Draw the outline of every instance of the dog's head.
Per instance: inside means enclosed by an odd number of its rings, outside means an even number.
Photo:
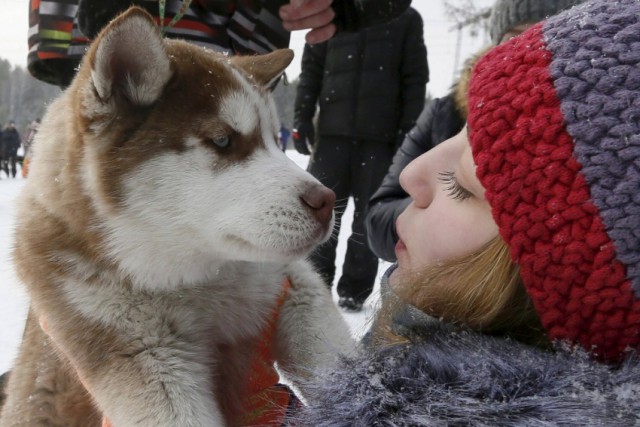
[[[307,255],[313,247],[327,239],[332,231],[334,194],[290,160],[277,146],[278,116],[268,86],[280,76],[293,57],[292,50],[279,50],[267,55],[230,57],[181,41],[163,39],[151,17],[141,9],[131,8],[108,25],[93,42],[71,87],[76,132],[81,154],[79,173],[105,235],[109,253],[125,271],[135,276],[167,277],[171,280],[196,280],[199,273],[195,263],[211,264],[212,260],[284,262]]]

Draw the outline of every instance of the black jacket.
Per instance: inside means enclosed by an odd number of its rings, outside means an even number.
[[[403,135],[412,128],[423,107],[428,75],[427,53],[423,38],[423,22],[418,12],[410,7],[403,15],[387,24],[367,29],[357,33],[340,33],[327,42],[314,45],[306,45],[302,59],[302,66],[295,104],[295,123],[311,122],[319,105],[318,135],[350,137],[369,140],[396,143],[399,135]]]
[[[1,146],[2,154],[5,158],[10,157],[16,156],[17,152],[20,147],[21,143],[21,139],[19,134],[16,128],[5,127],[2,132],[1,137]]]

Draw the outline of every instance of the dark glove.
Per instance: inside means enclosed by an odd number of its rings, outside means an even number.
[[[314,143],[315,132],[314,127],[312,122],[305,121],[300,123],[293,129],[292,136],[294,143],[294,147],[300,154],[309,155],[311,154],[311,148]]]
[[[400,133],[402,134],[397,135],[395,140],[394,147],[394,152],[398,150],[403,144],[406,137],[406,134],[404,133]]]
[[[77,13],[79,30],[88,38],[91,39],[95,38],[102,28],[118,15],[126,10],[132,5],[139,3],[133,0],[111,0],[107,1],[101,0],[80,0]]]
[[[333,21],[339,31],[353,32],[357,32],[367,28],[387,23],[398,17],[409,7],[411,0],[396,0],[385,2],[356,2],[348,0],[333,0],[332,7],[335,13],[335,17]]]

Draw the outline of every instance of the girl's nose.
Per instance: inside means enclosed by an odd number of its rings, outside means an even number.
[[[421,155],[408,164],[403,170],[400,175],[399,180],[402,187],[409,195],[417,206],[424,208],[428,206],[431,202],[433,197],[437,180],[437,172],[430,161],[431,153],[428,152]]]
[[[400,175],[399,179],[402,187],[412,198],[415,205],[421,208],[427,208],[432,202],[439,188],[438,181],[439,174],[446,171],[456,164],[460,162],[460,158],[468,144],[466,125],[458,134],[441,143],[413,160],[412,162],[407,165]]]

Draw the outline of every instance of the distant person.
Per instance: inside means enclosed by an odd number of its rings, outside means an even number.
[[[355,210],[341,276],[337,282],[338,304],[346,310],[359,311],[372,290],[377,276],[378,258],[368,247],[364,225],[364,211],[368,200],[380,184],[397,148],[407,132],[412,128],[423,107],[428,76],[427,53],[423,38],[423,20],[416,10],[409,8],[401,17],[387,24],[355,33],[339,33],[327,42],[305,46],[294,108],[294,144],[297,151],[312,156],[307,170],[337,194],[335,233],[339,233],[341,219],[350,196],[354,199]],[[311,260],[323,277],[327,286],[332,287],[335,275],[337,238],[332,238],[311,254]],[[312,124],[318,109],[317,132]]]
[[[2,145],[3,151],[1,168],[9,178],[9,176],[15,178],[17,174],[17,161],[18,151],[21,145],[21,138],[15,126],[15,122],[13,120],[8,122],[2,132]]]
[[[475,63],[485,50],[485,48],[466,62],[460,77],[446,97],[434,99],[426,106],[417,121],[416,125],[408,134],[394,157],[391,165],[381,185],[369,200],[365,221],[369,246],[377,256],[391,263],[396,260],[394,248],[399,238],[395,228],[396,219],[412,200],[400,184],[399,175],[406,165],[423,153],[458,133],[465,123],[467,114],[467,102],[466,95],[469,75]],[[516,36],[537,22],[583,1],[584,0],[543,0],[539,1],[521,0],[497,0],[494,4],[491,12],[489,28],[492,44],[500,44]]]
[[[284,125],[281,125],[278,135],[279,142],[283,152],[286,151],[288,143],[289,138],[291,133]]]
[[[178,38],[219,51],[235,54],[266,53],[289,46],[290,31],[312,29],[306,35],[307,42],[316,43],[329,39],[338,31],[354,31],[384,22],[402,13],[410,5],[410,0],[372,0],[362,3],[357,0],[347,0],[338,2],[318,1],[290,2],[286,0],[243,1],[237,0],[169,0],[165,2],[141,0],[54,0],[45,2],[30,0],[29,11],[29,30],[27,67],[32,76],[43,81],[63,87],[69,85],[89,43],[108,22],[131,5],[143,7],[162,25],[167,37]]]
[[[32,154],[32,150],[33,142],[38,130],[40,123],[40,118],[37,118],[31,122],[28,128],[27,136],[23,143],[24,156],[22,164],[22,175],[24,179],[28,176],[29,166],[31,160]]]

